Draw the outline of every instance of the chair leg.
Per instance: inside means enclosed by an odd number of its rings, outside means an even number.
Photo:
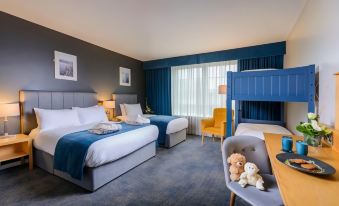
[[[234,206],[235,202],[235,200],[236,196],[234,192],[231,192],[230,197],[230,202],[229,206]]]
[[[204,134],[202,133],[201,137],[202,135],[202,146],[204,143]]]

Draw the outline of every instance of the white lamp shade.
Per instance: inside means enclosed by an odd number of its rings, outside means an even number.
[[[115,107],[115,101],[105,101],[104,100],[103,105],[106,109],[114,109]]]
[[[14,103],[12,104],[0,104],[0,117],[19,116],[20,114],[19,105],[18,103]]]
[[[218,93],[221,94],[226,94],[227,90],[227,86],[225,85],[219,85],[218,89]]]

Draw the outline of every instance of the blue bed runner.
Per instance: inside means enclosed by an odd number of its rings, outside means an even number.
[[[83,176],[83,170],[85,166],[85,162],[88,150],[91,144],[99,140],[137,129],[147,126],[150,124],[140,125],[129,125],[122,122],[122,129],[114,133],[102,135],[93,134],[88,132],[87,130],[74,133],[68,134],[62,137],[58,142],[56,146],[54,157],[54,169],[56,169],[67,173],[73,178],[80,180],[82,180]]]
[[[166,133],[167,127],[169,122],[175,119],[180,118],[175,116],[155,115],[157,116],[155,116],[149,117],[150,121],[151,124],[157,126],[159,130],[159,132],[158,141],[157,141],[159,145],[164,145],[165,143],[166,137]]]

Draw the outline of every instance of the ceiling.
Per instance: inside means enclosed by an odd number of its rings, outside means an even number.
[[[102,0],[98,1],[90,0],[59,0],[55,1],[37,0],[0,0],[0,10],[27,20],[111,50],[143,61],[192,54],[215,51],[286,40],[308,0],[170,0]]]

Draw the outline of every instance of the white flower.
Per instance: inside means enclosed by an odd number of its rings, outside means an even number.
[[[318,124],[316,120],[311,120],[311,124],[313,129],[317,131],[322,131],[322,130]]]
[[[306,127],[312,124],[309,124],[311,123],[305,122],[301,124],[303,125],[302,126]]]
[[[316,120],[317,118],[317,114],[313,113],[308,113],[308,115],[307,115],[309,120]]]

